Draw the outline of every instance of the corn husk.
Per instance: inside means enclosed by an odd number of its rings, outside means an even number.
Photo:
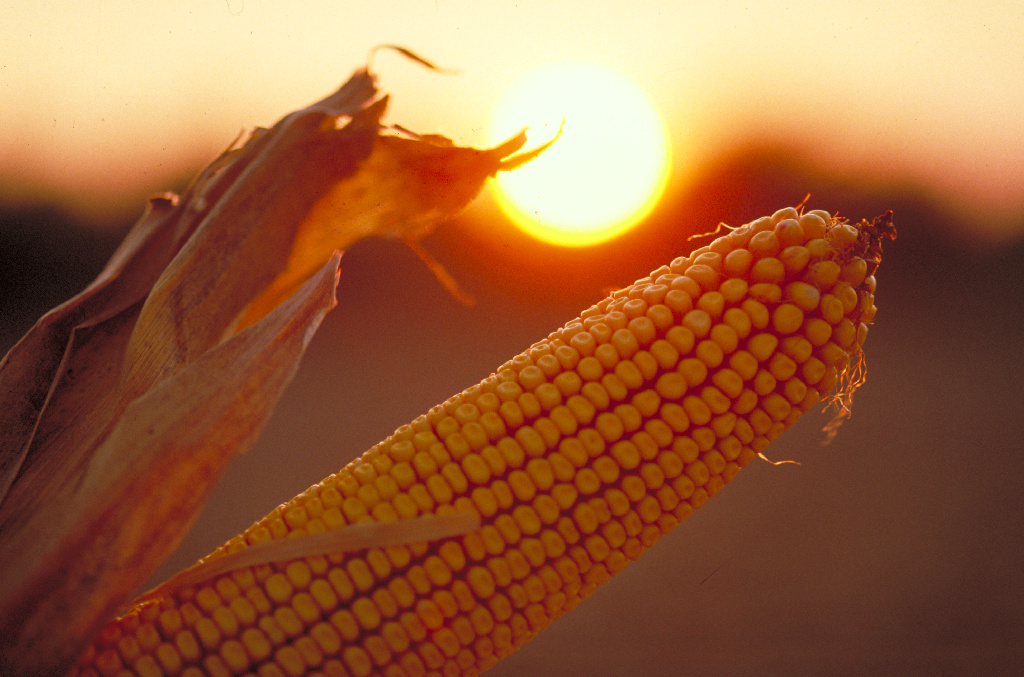
[[[181,196],[157,195],[97,279],[80,294],[46,314],[0,363],[0,674],[50,674],[67,667],[99,627],[145,582],[186,533],[227,463],[257,438],[325,314],[334,306],[341,252],[364,236],[387,236],[414,243],[473,199],[488,176],[526,161],[537,152],[514,155],[526,141],[523,134],[491,150],[458,147],[442,137],[395,133],[380,124],[389,99],[378,92],[373,75],[363,68],[333,94],[282,119],[270,129],[258,129],[213,161]]]

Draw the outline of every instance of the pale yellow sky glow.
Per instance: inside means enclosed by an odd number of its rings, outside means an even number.
[[[251,0],[165,0],[159,3],[119,3],[85,0],[74,3],[20,2],[0,10],[0,200],[45,192],[81,209],[87,204],[112,208],[207,162],[243,128],[272,124],[278,117],[331,91],[364,61],[371,46],[397,42],[461,73],[455,76],[430,73],[393,55],[380,53],[374,66],[394,101],[389,119],[421,132],[443,132],[461,143],[485,144],[488,116],[508,85],[542,64],[579,59],[616,69],[648,92],[673,136],[674,185],[683,185],[700,166],[741,145],[770,139],[804,151],[807,162],[857,171],[871,181],[912,181],[964,210],[984,207],[990,237],[1008,234],[1024,210],[1024,143],[1020,129],[1024,107],[1024,42],[1018,37],[1024,16],[1022,3],[865,3],[861,1],[772,3],[492,2],[432,0],[362,3],[335,1],[281,3]]]

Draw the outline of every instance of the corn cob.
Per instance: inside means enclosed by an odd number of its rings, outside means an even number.
[[[460,536],[293,559],[239,569],[143,601],[102,630],[71,673],[79,676],[110,675],[472,675],[486,670],[587,596],[720,490],[771,441],[838,387],[845,398],[857,383],[863,342],[876,309],[873,302],[882,235],[895,236],[889,215],[854,227],[819,210],[803,214],[789,207],[731,231],[605,299],[500,367],[495,373],[404,426],[350,464],[272,512],[207,559],[275,540],[338,529],[353,524],[468,512],[478,515],[481,527]]]

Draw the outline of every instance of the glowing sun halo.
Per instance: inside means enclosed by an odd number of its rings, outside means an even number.
[[[541,240],[565,246],[585,246],[608,240],[628,230],[650,212],[666,186],[670,162],[665,130],[651,101],[638,86],[615,72],[590,64],[564,64],[537,69],[511,88],[495,110],[490,129],[491,140],[499,143],[527,125],[532,146],[555,136],[564,118],[563,135],[539,157],[514,171],[500,173],[492,187],[501,210],[521,228]]]

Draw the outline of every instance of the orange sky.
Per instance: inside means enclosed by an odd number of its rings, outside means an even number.
[[[557,60],[586,59],[616,68],[647,90],[673,133],[674,185],[684,185],[700,166],[745,143],[775,141],[799,150],[808,162],[858,172],[871,182],[911,181],[963,210],[981,210],[978,233],[992,239],[1024,235],[1024,136],[1020,131],[1024,101],[1024,42],[1018,38],[1024,10],[1020,3],[993,3],[969,10],[963,2],[916,3],[902,8],[859,1],[770,3],[494,2],[435,0],[362,3],[338,1],[274,3],[251,0],[174,0],[142,5],[85,0],[75,3],[20,3],[20,8],[0,10],[0,95],[0,200],[43,193],[98,215],[139,203],[139,193],[151,192],[212,159],[243,128],[267,124],[332,90],[365,60],[370,46],[397,42],[461,73],[455,77],[430,73],[392,54],[380,53],[374,66],[394,98],[390,120],[420,131],[444,133],[463,143],[484,143],[487,116],[505,88],[528,69]]]

